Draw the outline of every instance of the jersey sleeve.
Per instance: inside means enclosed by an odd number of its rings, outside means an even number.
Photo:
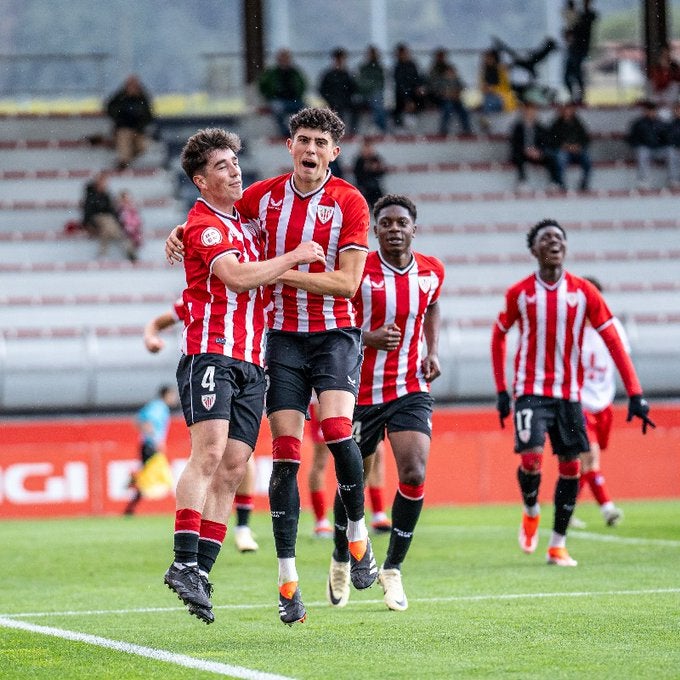
[[[211,270],[216,259],[230,253],[241,256],[241,249],[230,239],[224,226],[220,223],[204,220],[188,225],[184,236],[185,246],[188,252],[194,254],[204,262]]]
[[[594,285],[584,279],[584,291],[587,301],[587,317],[592,325],[598,332],[606,326],[613,322],[613,315],[608,306],[604,298]]]
[[[442,262],[435,258],[431,258],[432,268],[433,273],[437,280],[438,281],[434,292],[430,301],[430,305],[431,305],[438,301],[442,293],[445,276],[445,268]]]
[[[339,251],[353,248],[368,251],[368,236],[370,221],[370,215],[368,205],[365,199],[357,189],[353,191],[348,192],[342,206],[343,214],[343,221],[338,245]]]
[[[172,310],[171,312],[177,321],[184,322],[186,314],[186,309],[183,298],[179,297],[173,304]]]

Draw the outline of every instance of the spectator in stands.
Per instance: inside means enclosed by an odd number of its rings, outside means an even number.
[[[673,115],[666,128],[668,147],[669,179],[669,187],[676,189],[680,186],[680,102],[676,102],[673,109]]]
[[[373,122],[384,135],[387,131],[387,115],[384,102],[385,72],[378,49],[372,45],[368,45],[363,63],[359,65],[356,76],[356,80],[360,101],[360,105],[369,109],[372,115]]]
[[[133,262],[137,260],[137,249],[130,237],[126,234],[120,221],[120,217],[114,201],[108,190],[108,178],[106,172],[99,172],[91,182],[86,185],[83,206],[83,216],[82,223],[92,236],[96,237],[99,241],[98,257],[102,258],[107,255],[109,246],[112,241],[116,241],[121,244],[129,260]]]
[[[328,107],[337,113],[348,125],[351,132],[357,131],[358,111],[357,104],[358,90],[356,82],[347,65],[347,52],[342,48],[336,48],[331,52],[332,65],[321,74],[319,85],[319,93],[327,103]]]
[[[511,87],[515,95],[520,102],[531,101],[536,104],[548,104],[554,101],[555,93],[553,89],[539,83],[537,69],[538,64],[545,60],[557,47],[555,41],[548,37],[535,49],[520,53],[516,51],[501,40],[495,36],[493,40],[495,49],[500,53],[504,53],[510,61],[509,70],[509,76]]]
[[[164,385],[159,388],[157,396],[142,407],[137,413],[136,422],[140,437],[140,451],[141,469],[133,474],[129,486],[134,492],[124,510],[124,515],[133,515],[138,504],[143,497],[158,498],[165,496],[173,490],[173,481],[165,450],[170,421],[171,409],[178,405],[178,394],[176,389],[169,385]]]
[[[670,106],[674,104],[678,97],[680,89],[680,66],[677,61],[672,58],[671,50],[668,45],[664,45],[660,50],[649,71],[649,83],[651,91],[651,97],[656,104],[660,106]]]
[[[146,151],[148,145],[147,128],[154,119],[152,109],[152,99],[136,75],[130,75],[126,80],[123,86],[108,99],[105,108],[114,125],[114,138],[117,157],[117,168],[121,170],[127,168],[134,159]]]
[[[661,160],[667,163],[670,170],[671,160],[670,147],[668,143],[668,127],[659,117],[656,103],[649,100],[643,100],[640,104],[642,111],[641,115],[634,119],[630,126],[626,141],[634,149],[637,167],[637,179],[639,188],[644,189],[651,188],[651,164],[653,160]]]
[[[143,244],[143,231],[142,233],[143,224],[141,216],[137,207],[129,191],[123,189],[118,196],[118,205],[117,205],[120,221],[126,234],[138,250]]]
[[[585,100],[585,81],[583,71],[583,63],[588,56],[590,51],[592,36],[592,28],[599,15],[592,9],[590,0],[583,0],[582,10],[571,16],[566,24],[564,33],[566,49],[566,56],[564,64],[564,82],[572,102],[579,104]]]
[[[280,49],[276,55],[276,64],[264,70],[259,79],[259,91],[266,101],[275,119],[279,133],[283,137],[289,137],[288,117],[304,107],[304,97],[307,87],[306,79],[302,71],[293,64],[291,53],[288,49]]]
[[[399,43],[395,48],[395,64],[393,70],[395,93],[394,124],[398,127],[406,126],[411,127],[415,125],[415,115],[424,109],[426,101],[426,82],[411,54],[410,48],[405,43]]]
[[[439,135],[448,136],[451,116],[455,113],[458,117],[463,134],[471,134],[469,113],[463,99],[463,92],[465,88],[465,84],[459,75],[457,69],[447,58],[447,49],[439,48],[434,52],[433,61],[429,73],[427,82],[429,94],[432,102],[440,110]]]
[[[511,154],[510,159],[517,171],[518,190],[526,189],[526,173],[525,164],[529,163],[546,167],[551,183],[564,190],[564,184],[554,149],[550,148],[548,131],[537,118],[537,106],[528,100],[522,104],[519,118],[515,122],[511,130],[510,139]]]
[[[494,49],[487,49],[482,54],[479,73],[479,87],[481,95],[481,112],[480,125],[485,132],[490,131],[490,124],[487,116],[498,112],[515,110],[516,104],[514,94],[510,86],[507,68],[501,61],[498,51]]]
[[[553,122],[549,130],[549,144],[556,150],[556,158],[559,168],[559,174],[565,182],[566,178],[566,170],[569,164],[577,164],[581,166],[582,174],[579,187],[580,191],[588,191],[592,164],[588,148],[590,140],[590,136],[584,123],[576,113],[575,103],[569,102],[562,105],[559,113]]]
[[[387,171],[387,167],[381,156],[376,150],[373,142],[370,137],[364,137],[359,153],[355,160],[354,167],[355,184],[366,200],[370,208],[384,193],[382,185],[382,179]]]

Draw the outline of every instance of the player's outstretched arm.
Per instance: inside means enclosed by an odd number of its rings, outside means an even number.
[[[304,272],[296,270],[292,270],[279,277],[278,282],[316,294],[345,298],[352,298],[360,284],[367,255],[363,250],[352,248],[341,252],[339,256],[339,269],[333,271],[317,272]]]
[[[315,262],[325,262],[325,254],[322,247],[314,241],[307,241],[298,245],[294,250],[271,259],[257,262],[240,262],[234,254],[228,254],[218,259],[213,266],[213,273],[231,290],[238,293],[243,292],[272,283],[286,271],[300,264],[309,264]]]
[[[152,353],[156,353],[164,347],[164,341],[159,335],[161,331],[174,325],[176,319],[170,311],[163,314],[150,320],[146,325],[144,331],[143,338],[146,349]]]

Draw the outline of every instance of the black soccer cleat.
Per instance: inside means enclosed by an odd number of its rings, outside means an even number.
[[[197,565],[195,566],[186,566],[180,569],[173,564],[168,569],[164,576],[164,583],[187,605],[193,604],[206,609],[212,609],[212,605],[205,593]]]
[[[304,623],[306,616],[306,611],[301,598],[301,593],[298,586],[290,599],[279,592],[279,615],[282,622],[290,626],[297,622]]]
[[[378,573],[377,567],[370,539],[367,538],[366,550],[362,558],[358,560],[353,556],[350,549],[350,577],[353,585],[356,589],[361,590],[368,588],[373,585],[376,580]]]
[[[201,607],[195,604],[189,604],[187,608],[190,614],[201,620],[208,625],[215,621],[215,617],[212,608]],[[199,573],[200,580],[205,596],[210,599],[214,590],[213,586],[203,574]]]

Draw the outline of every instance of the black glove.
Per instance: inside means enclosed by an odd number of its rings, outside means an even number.
[[[498,411],[501,428],[505,429],[504,428],[504,420],[510,415],[511,409],[511,400],[509,395],[507,391],[502,391],[497,393],[497,402],[496,407]]]
[[[635,417],[642,419],[642,433],[645,434],[649,425],[652,429],[656,427],[653,421],[648,416],[650,408],[648,402],[640,395],[630,396],[629,401],[628,412],[626,421],[629,422]]]

